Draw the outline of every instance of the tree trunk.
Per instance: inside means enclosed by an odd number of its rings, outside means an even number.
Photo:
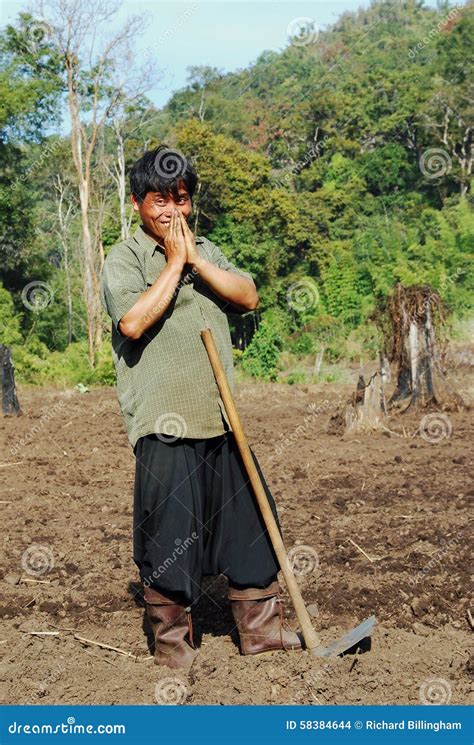
[[[384,353],[379,353],[379,359],[381,380],[382,392],[382,409],[385,415],[388,413],[388,409],[385,392],[389,383],[391,378],[389,361]]]
[[[5,415],[23,415],[17,397],[14,376],[14,366],[11,357],[11,348],[0,343],[0,367],[2,374],[2,413]]]
[[[350,405],[345,409],[345,433],[348,434],[356,432],[368,432],[384,428],[384,421],[386,414],[384,409],[385,401],[383,382],[383,372],[380,370],[374,373],[367,384],[365,384],[364,376],[360,375],[356,391],[353,395]]]
[[[71,146],[73,159],[76,171],[80,203],[82,232],[84,285],[83,289],[87,315],[89,366],[94,367],[96,351],[100,345],[102,332],[100,308],[100,287],[96,270],[94,244],[91,235],[89,222],[90,188],[91,177],[90,170],[91,155],[94,147],[97,131],[95,127],[93,134],[83,153],[83,145],[84,133],[80,118],[80,108],[77,87],[77,77],[78,73],[75,67],[76,62],[69,53],[66,60],[66,67],[68,75],[68,101],[71,120]]]
[[[95,266],[94,244],[91,237],[88,214],[89,202],[89,192],[88,185],[83,179],[79,185],[81,212],[83,253],[84,289],[84,300],[86,305],[89,352],[89,363],[93,368],[95,359],[95,354],[101,342],[100,301],[100,288]]]
[[[319,376],[323,360],[325,349],[324,345],[322,347],[316,356],[315,362],[314,364],[313,375],[318,376]]]
[[[428,286],[413,286],[407,288],[398,283],[390,301],[389,312],[391,326],[392,344],[391,361],[396,365],[396,387],[389,401],[389,406],[401,406],[406,408],[413,406],[445,405],[450,401],[462,406],[462,400],[448,385],[441,367],[435,334],[434,318],[443,321],[443,312],[440,295]]]
[[[128,239],[130,235],[130,223],[126,211],[126,186],[125,163],[124,139],[117,127],[115,131],[117,139],[117,176],[116,180],[119,199],[120,209],[121,236],[122,240]]]
[[[64,246],[64,265],[66,280],[66,294],[68,313],[68,345],[72,343],[73,328],[72,327],[72,303],[71,282],[69,266],[69,259],[67,241],[65,241]]]
[[[66,194],[66,189],[59,174],[58,173],[56,181],[56,190],[58,194],[58,233],[63,251],[63,259],[66,282],[66,302],[68,310],[68,345],[72,343],[73,330],[72,321],[73,310],[72,305],[72,295],[69,256],[69,229],[72,210],[71,202],[64,213],[63,207]]]

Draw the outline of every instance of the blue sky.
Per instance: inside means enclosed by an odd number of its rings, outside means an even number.
[[[124,0],[116,18],[117,29],[128,15],[145,14],[149,19],[146,30],[139,42],[137,61],[146,56],[162,73],[159,84],[147,94],[156,106],[163,106],[174,91],[186,84],[186,68],[190,65],[207,65],[217,67],[226,72],[245,67],[257,58],[263,50],[281,50],[288,45],[288,25],[295,19],[303,17],[312,18],[318,28],[323,29],[332,23],[345,11],[351,11],[370,5],[370,0],[316,0],[295,2],[268,0],[219,0],[193,0],[166,2],[159,0]],[[0,5],[0,25],[12,22],[20,11],[29,6],[20,0],[3,0]],[[436,6],[435,0],[430,0],[424,4]]]

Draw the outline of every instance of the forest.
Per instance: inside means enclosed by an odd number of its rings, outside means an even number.
[[[441,3],[435,9],[418,0],[382,0],[354,13],[344,13],[331,27],[298,29],[282,51],[263,51],[251,66],[228,73],[198,65],[188,68],[188,83],[158,110],[147,95],[161,64],[159,44],[137,64],[132,48],[145,19],[132,16],[100,46],[98,30],[106,32],[118,5],[102,2],[72,3],[46,16],[24,13],[0,31],[0,205],[0,342],[11,346],[18,381],[27,384],[114,384],[109,321],[99,303],[99,284],[102,265],[112,245],[134,233],[135,219],[129,201],[128,170],[144,151],[163,143],[183,154],[196,167],[200,180],[194,203],[193,230],[215,242],[234,263],[253,274],[261,297],[258,311],[230,318],[236,364],[242,376],[299,383],[319,375],[318,358],[332,362],[374,358],[384,345],[380,321],[394,285],[428,285],[439,293],[447,311],[450,335],[465,336],[472,313],[472,250],[474,231],[471,190],[474,90],[472,74],[474,5]]]

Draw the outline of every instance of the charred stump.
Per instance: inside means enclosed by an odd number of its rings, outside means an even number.
[[[388,403],[389,407],[397,406],[406,409],[412,406],[445,406],[449,404],[462,407],[462,399],[448,386],[441,362],[441,357],[436,337],[436,330],[440,329],[445,319],[443,305],[439,294],[429,286],[416,286],[406,287],[397,283],[388,306],[388,316],[392,346],[390,360],[395,366],[396,387]]]
[[[0,343],[0,368],[2,375],[1,381],[2,403],[2,411],[3,415],[21,415],[22,413],[17,396],[14,375],[14,367],[11,356],[11,348]]]
[[[385,399],[382,372],[376,371],[366,384],[363,376],[360,374],[355,393],[352,396],[351,401],[345,412],[345,433],[360,432],[377,430],[385,427],[383,421],[386,416]]]
[[[330,418],[327,428],[328,434],[343,435],[355,433],[369,433],[374,431],[387,429],[385,423],[388,417],[385,389],[390,376],[387,359],[380,354],[379,369],[372,374],[367,383],[362,372],[359,376],[356,388],[348,401],[340,407]]]

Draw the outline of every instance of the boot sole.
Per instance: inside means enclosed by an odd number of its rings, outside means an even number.
[[[241,653],[242,656],[263,657],[272,655],[276,652],[280,652],[282,651],[292,653],[298,653],[304,650],[300,647],[288,648],[279,648],[253,653]]]

